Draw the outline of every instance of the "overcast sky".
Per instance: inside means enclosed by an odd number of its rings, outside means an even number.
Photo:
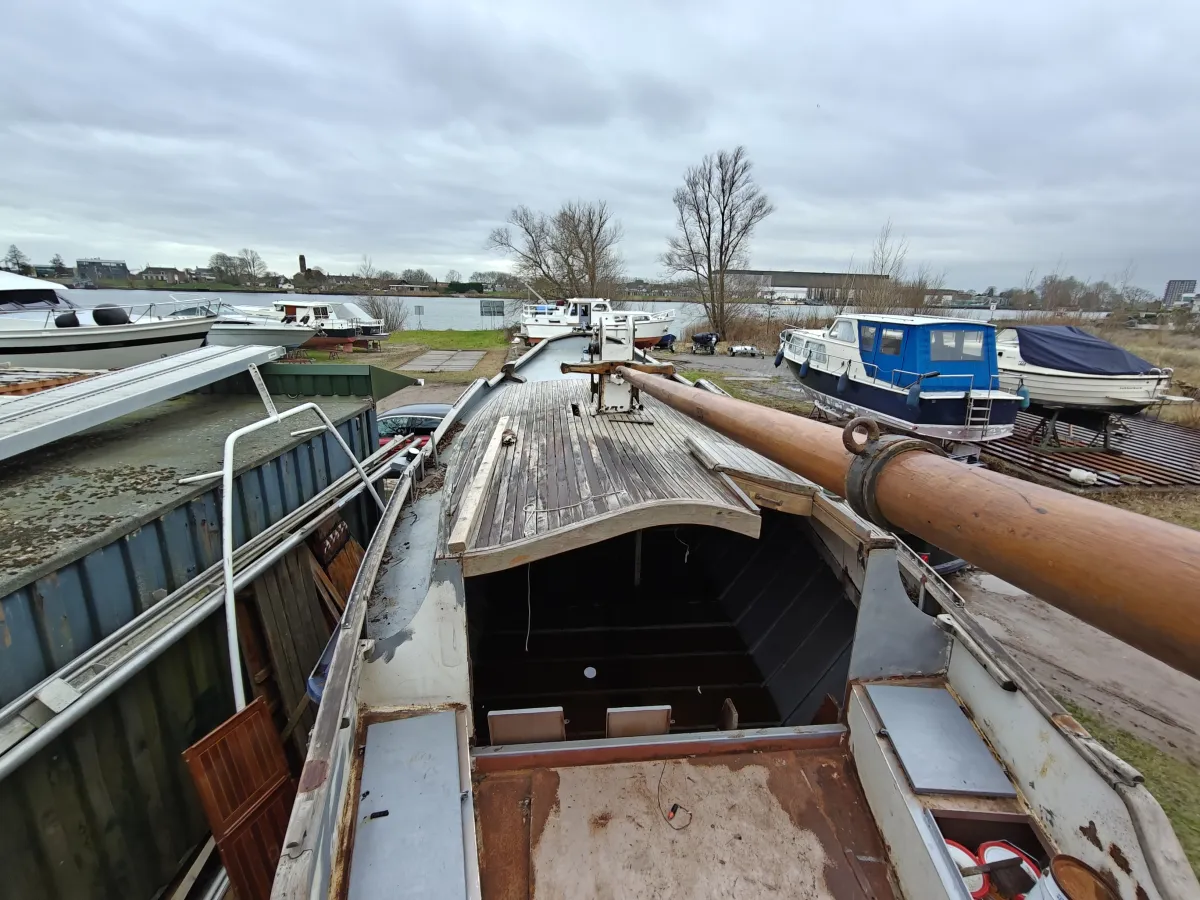
[[[518,202],[549,211],[566,198],[606,199],[624,226],[623,255],[631,276],[660,277],[657,258],[673,225],[671,195],[685,168],[707,152],[744,143],[777,210],[754,237],[750,261],[757,268],[840,270],[867,255],[872,237],[889,217],[910,242],[910,261],[929,261],[960,289],[1021,284],[1030,268],[1098,279],[1137,263],[1137,282],[1157,292],[1168,277],[1200,277],[1200,5],[1194,0],[1127,2],[909,0],[664,2],[530,0],[343,2],[304,0],[108,0],[14,0],[0,25],[0,246],[15,242],[37,263],[53,255],[122,257],[131,265],[201,265],[213,251],[253,247],[279,272],[294,273],[298,252],[330,271],[351,271],[364,253],[384,268],[423,266],[436,275],[502,266],[485,248],[486,235]]]

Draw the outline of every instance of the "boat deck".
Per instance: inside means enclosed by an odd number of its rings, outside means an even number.
[[[766,751],[607,765],[521,769],[477,776],[475,788],[483,897],[496,899],[545,897],[566,898],[776,897],[841,898],[888,900],[895,896],[885,852],[845,748]]]
[[[751,475],[804,496],[816,491],[809,482],[645,395],[643,412],[629,415],[591,415],[590,382],[585,378],[561,379],[508,386],[475,414],[458,440],[457,481],[451,485],[452,522],[475,516],[478,522],[463,550],[466,574],[479,574],[528,562],[564,550],[552,538],[573,531],[571,546],[587,544],[641,528],[683,522],[710,525],[753,536],[759,533],[758,508],[720,469]]]

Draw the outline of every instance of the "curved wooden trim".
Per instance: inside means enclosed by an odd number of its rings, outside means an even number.
[[[463,576],[482,575],[511,568],[650,527],[669,525],[706,525],[756,538],[760,535],[761,520],[758,514],[742,507],[697,500],[659,500],[608,512],[572,526],[499,546],[475,549],[462,554]]]

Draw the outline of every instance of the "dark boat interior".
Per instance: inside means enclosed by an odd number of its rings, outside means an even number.
[[[669,704],[676,733],[721,728],[727,698],[736,710],[739,728],[810,724],[828,696],[842,703],[857,611],[838,577],[817,551],[806,519],[764,510],[759,540],[703,526],[656,527],[618,537],[519,567],[466,579],[466,594],[477,743],[488,744],[488,711],[563,706],[568,739],[604,737],[607,708]]]

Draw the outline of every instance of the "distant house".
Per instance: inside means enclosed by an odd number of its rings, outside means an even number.
[[[388,284],[388,290],[393,293],[398,294],[415,294],[426,290],[427,286],[419,284],[410,284],[402,280],[401,282]]]
[[[186,274],[177,269],[169,267],[146,267],[138,276],[141,280],[155,281],[167,283],[183,283],[186,279]]]
[[[51,278],[56,277],[60,274],[58,268],[54,265],[49,264],[45,265],[34,265],[35,276],[41,278]]]
[[[190,280],[194,281],[213,282],[218,280],[217,272],[210,268],[201,267],[193,270],[189,270],[190,276]]]
[[[76,259],[76,274],[78,278],[94,282],[102,280],[126,280],[130,278],[130,273],[125,261],[95,259]]]

